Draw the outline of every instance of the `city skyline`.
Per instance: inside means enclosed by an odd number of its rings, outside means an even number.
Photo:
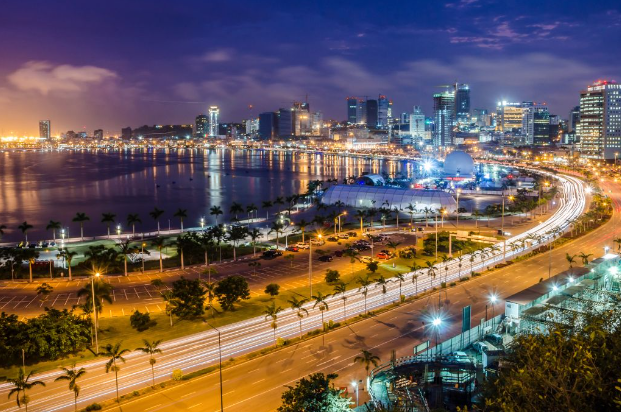
[[[530,6],[528,16],[523,13],[524,4],[509,4],[478,0],[464,0],[439,4],[403,3],[387,9],[370,4],[360,7],[324,3],[280,6],[266,4],[261,8],[215,3],[208,11],[218,19],[201,19],[208,6],[196,3],[155,8],[114,3],[72,9],[68,3],[38,3],[39,14],[26,13],[22,4],[6,5],[7,16],[29,16],[27,21],[15,18],[2,23],[0,34],[12,42],[0,43],[0,51],[6,58],[0,70],[0,134],[36,135],[39,120],[51,119],[53,136],[64,130],[119,130],[127,125],[191,123],[198,113],[206,114],[210,105],[219,105],[221,122],[237,121],[301,101],[308,95],[312,107],[323,112],[326,119],[346,120],[343,108],[345,96],[388,95],[394,102],[393,113],[397,115],[418,104],[426,114],[432,112],[433,94],[442,91],[434,86],[456,81],[469,84],[472,90],[472,107],[493,110],[496,101],[546,101],[551,111],[565,117],[578,102],[580,91],[597,79],[614,79],[619,54],[608,48],[592,48],[592,44],[616,44],[619,39],[619,5],[605,0],[589,6],[580,3],[550,2]],[[152,21],[171,20],[168,26],[154,28]]]

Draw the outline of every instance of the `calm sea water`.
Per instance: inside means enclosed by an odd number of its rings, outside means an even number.
[[[252,203],[260,207],[263,201],[306,191],[308,180],[338,179],[367,172],[411,176],[414,166],[413,162],[357,158],[345,156],[252,150],[190,150],[64,151],[56,152],[10,151],[0,152],[0,224],[6,225],[4,240],[18,240],[23,238],[17,226],[25,220],[35,228],[29,231],[29,240],[50,239],[52,234],[44,229],[49,220],[60,221],[72,237],[79,236],[79,224],[70,222],[77,212],[85,212],[91,219],[85,225],[85,236],[103,235],[107,229],[101,222],[101,213],[113,213],[126,230],[128,213],[138,213],[143,223],[136,230],[155,230],[156,224],[147,214],[156,206],[166,212],[161,219],[162,230],[168,228],[169,218],[174,229],[180,226],[173,214],[179,208],[187,209],[188,217],[184,222],[184,227],[199,226],[200,217],[204,217],[208,225],[215,221],[209,214],[209,208],[215,205],[221,206],[227,219],[231,202],[238,202],[245,206]]]

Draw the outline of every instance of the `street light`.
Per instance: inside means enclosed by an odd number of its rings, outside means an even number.
[[[96,276],[91,277],[92,297],[91,295],[93,307],[93,321],[95,337],[96,354],[99,355],[98,344],[97,321],[96,308],[95,302],[94,281],[95,277],[99,278],[100,274],[98,271],[95,275]]]
[[[312,236],[309,236],[309,286],[310,292],[309,296],[312,298],[313,294],[312,293],[312,239],[313,241]],[[317,239],[321,240],[322,236],[321,232],[317,235]]]
[[[492,294],[489,298],[489,302],[491,303],[492,307],[492,326],[493,326],[495,314],[495,303],[497,302],[498,298],[496,294]]]
[[[121,226],[119,223],[116,228],[117,235],[120,239],[121,231]]]
[[[359,387],[356,381],[354,381],[353,380],[352,385],[355,389],[356,395],[356,407],[360,406],[359,405]]]
[[[435,328],[436,334],[436,341],[435,345],[436,353],[436,359],[438,355],[438,348],[439,330],[442,323],[442,319],[439,317],[435,317],[432,322],[432,326]]]
[[[141,251],[142,270],[142,272],[143,274],[145,270],[144,265],[144,247],[147,245],[144,242],[140,245],[142,246]]]
[[[204,229],[205,220],[202,216],[200,220],[201,229]]]
[[[222,368],[222,362],[221,341],[221,333],[219,329],[206,322],[208,326],[216,331],[218,335],[218,339],[219,361],[219,368],[220,390],[221,412],[223,412],[223,389]]]
[[[344,211],[344,212],[340,214],[337,216],[338,220],[338,233],[342,232],[341,231],[341,216],[347,215],[347,211]]]

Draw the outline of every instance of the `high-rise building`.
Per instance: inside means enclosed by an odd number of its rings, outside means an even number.
[[[454,121],[459,125],[464,126],[470,124],[470,92],[469,85],[465,84],[455,83],[454,88],[455,102],[455,106]]]
[[[621,152],[621,86],[613,81],[596,81],[580,94],[580,120],[577,130],[583,155],[590,157],[602,159],[615,159]]]
[[[320,136],[322,132],[323,126],[323,114],[320,111],[312,113],[312,119],[311,123],[312,133],[313,136]]]
[[[219,133],[219,108],[216,106],[210,106],[209,111],[209,137],[217,137]]]
[[[454,113],[455,95],[453,91],[447,91],[440,93],[433,94],[434,106],[434,125],[435,127],[432,135],[433,145],[437,147],[450,145],[453,143],[452,139],[452,135],[454,120]]]
[[[391,103],[387,97],[383,95],[379,95],[377,102],[377,127],[381,127],[384,128],[388,126],[389,118],[389,112],[391,108]]]
[[[258,130],[260,138],[264,140],[272,140],[278,136],[278,130],[277,132],[278,124],[278,118],[277,113],[271,112],[264,112],[259,115],[259,126]]]
[[[258,118],[250,118],[252,119],[247,119],[245,122],[245,129],[246,135],[251,136],[255,134],[259,131],[259,127],[260,119]]]
[[[378,125],[378,100],[366,100],[366,123],[367,127],[372,128],[376,128]]]
[[[491,124],[491,117],[487,109],[474,109],[473,114],[471,118],[471,121],[475,123],[478,127],[483,127],[490,126]]]
[[[195,119],[195,136],[199,138],[206,138],[209,131],[209,117],[203,114],[199,114]]]
[[[45,139],[50,139],[51,133],[51,125],[50,120],[43,120],[39,122],[39,132],[40,138]]]
[[[289,138],[293,135],[292,112],[290,109],[280,108],[278,112],[278,136],[282,138]]]
[[[575,106],[570,112],[568,120],[569,120],[568,125],[568,130],[570,133],[576,131],[580,120],[580,106]]]
[[[366,125],[367,121],[367,104],[366,100],[360,99],[359,99],[357,104],[356,119],[356,124],[365,125]]]
[[[549,112],[547,106],[544,104],[538,104],[531,102],[522,102],[522,126],[521,131],[525,138],[525,144],[532,145],[549,145]]]
[[[357,118],[358,102],[358,98],[356,97],[347,97],[347,122],[350,124],[355,124],[358,122]]]
[[[294,102],[291,111],[292,117],[293,131],[293,135],[298,136],[306,136],[311,134],[311,117],[308,103]]]
[[[132,136],[132,128],[130,127],[126,127],[121,129],[121,136],[123,140],[130,140]]]
[[[413,138],[424,138],[425,134],[425,116],[420,106],[413,106],[413,112],[409,115],[410,133]]]
[[[523,126],[524,103],[512,103],[504,101],[498,103],[497,112],[496,131],[505,132],[521,133]]]
[[[98,129],[94,130],[93,136],[95,139],[102,140],[104,136],[104,132],[103,129]]]

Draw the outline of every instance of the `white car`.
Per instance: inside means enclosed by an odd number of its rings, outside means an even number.
[[[308,243],[299,242],[294,245],[300,249],[309,249],[309,247],[310,247]]]
[[[325,241],[318,239],[311,239],[310,242],[313,245],[321,246],[325,244]]]

